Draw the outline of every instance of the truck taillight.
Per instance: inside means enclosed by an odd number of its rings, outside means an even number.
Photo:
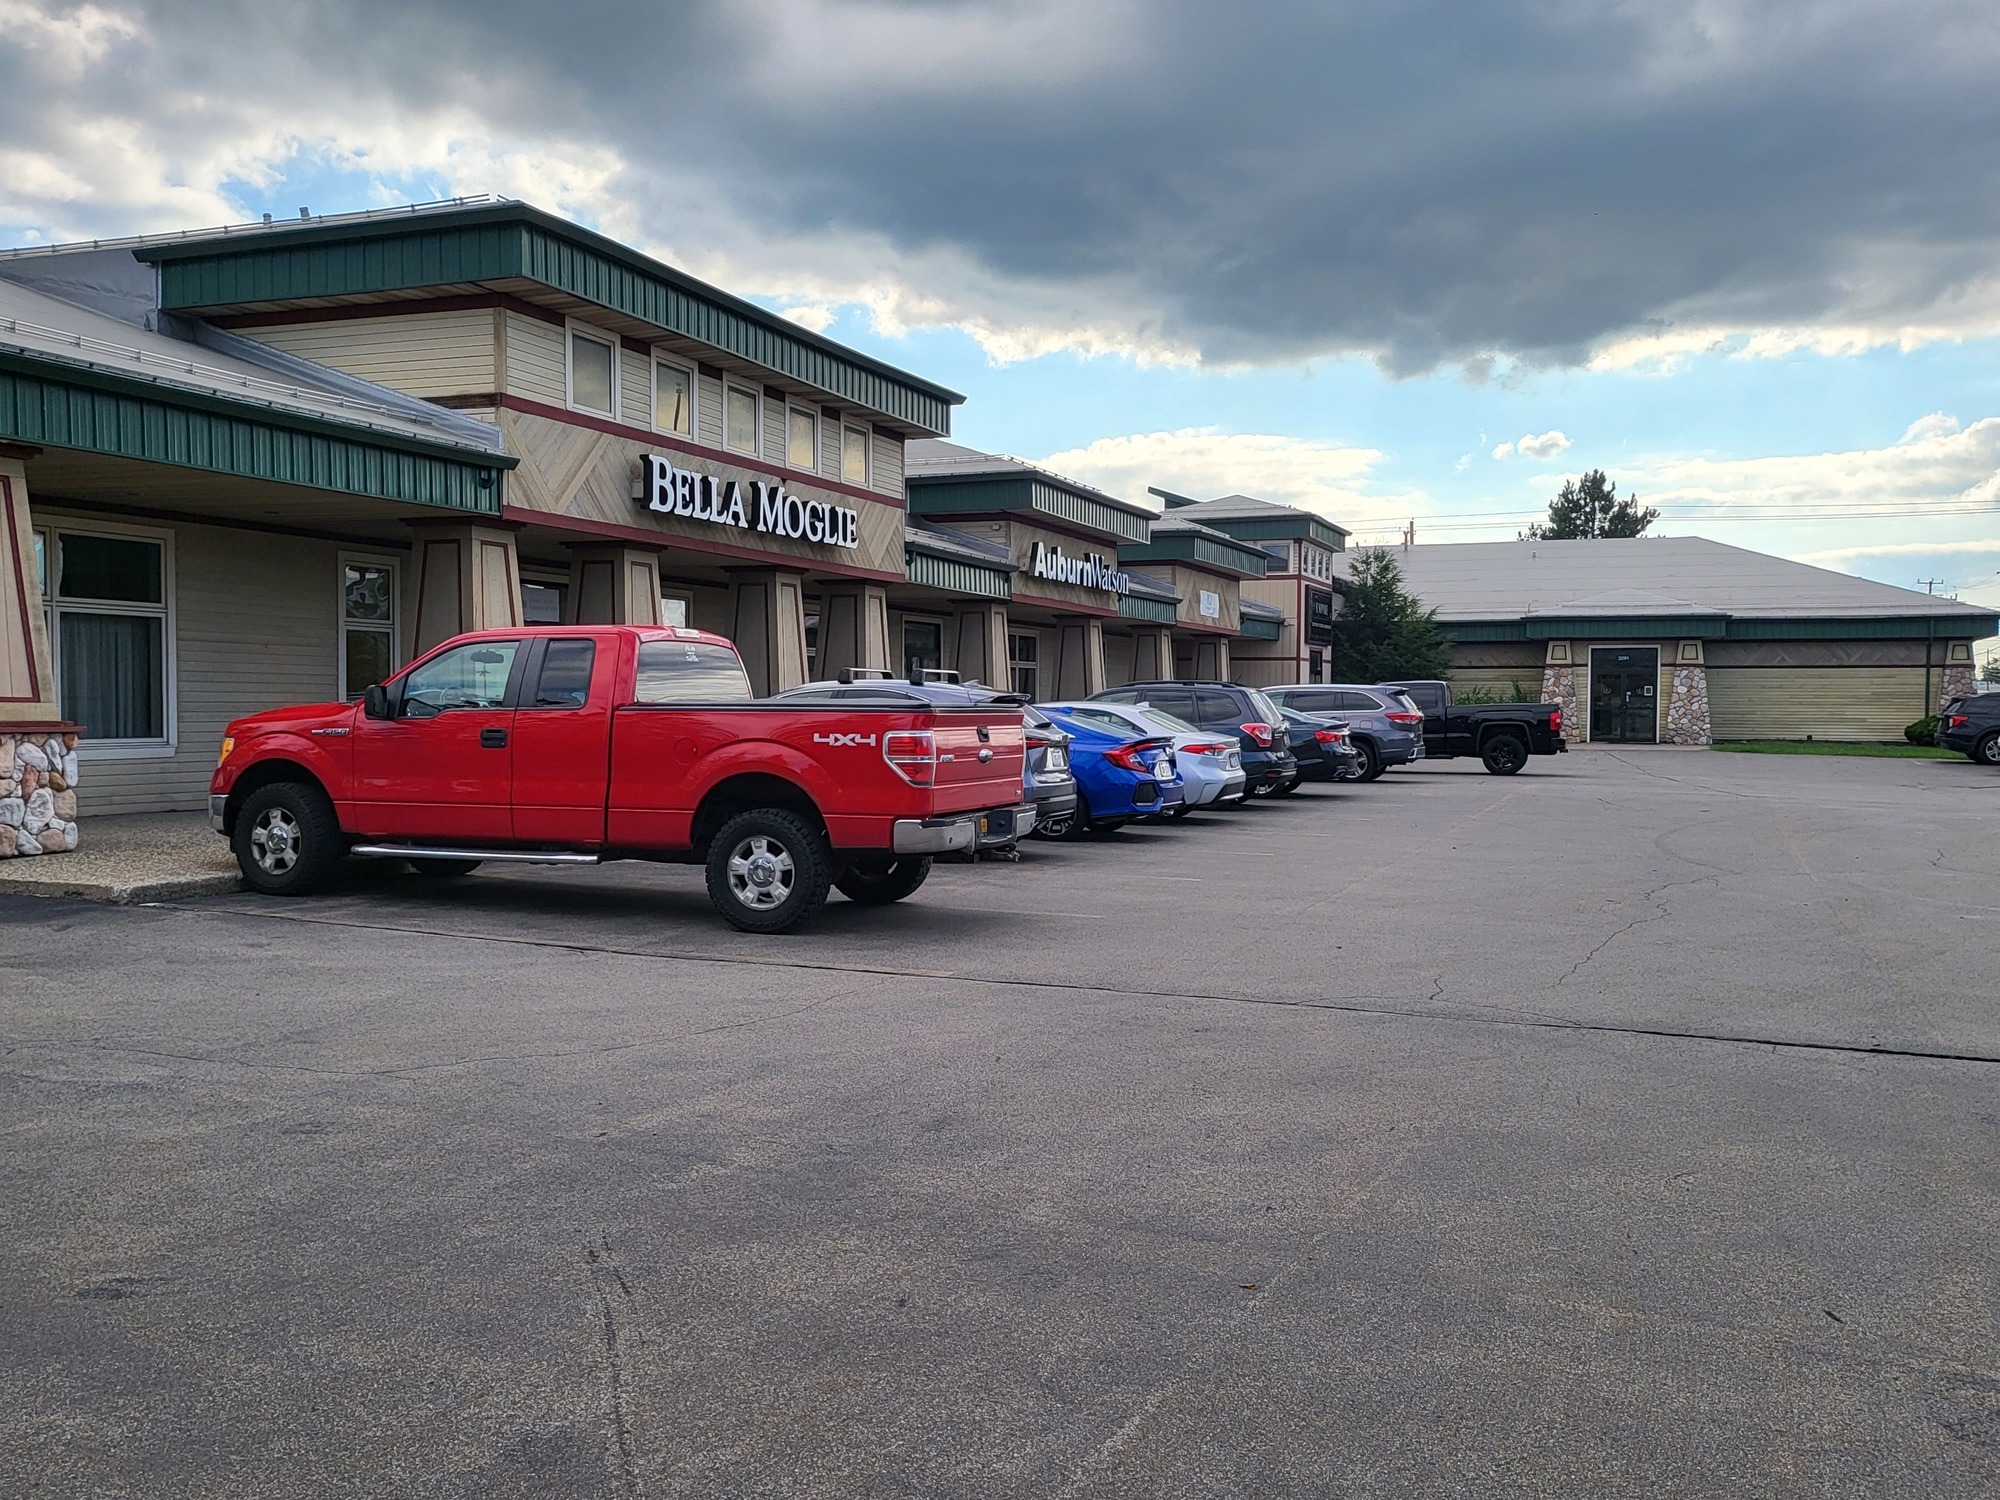
[[[1390,722],[1404,728],[1419,726],[1423,721],[1423,715],[1417,712],[1397,711],[1388,711],[1384,715]]]
[[[1241,732],[1252,738],[1260,747],[1268,749],[1273,743],[1273,727],[1263,722],[1249,722],[1239,725]]]
[[[1560,733],[1562,722],[1562,711],[1558,708],[1551,711],[1549,723],[1549,729],[1551,733]]]
[[[884,733],[882,740],[882,753],[886,763],[909,783],[916,786],[935,785],[938,757],[934,736],[931,730],[901,730]]]

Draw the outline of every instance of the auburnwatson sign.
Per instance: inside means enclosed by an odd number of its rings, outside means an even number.
[[[1129,593],[1131,582],[1129,573],[1114,570],[1100,555],[1092,553],[1082,557],[1070,557],[1059,547],[1052,548],[1037,540],[1033,545],[1029,571],[1032,576],[1077,586],[1096,588],[1123,595]]]
[[[639,498],[650,511],[853,550],[858,546],[858,511],[823,501],[801,499],[776,482],[727,480],[674,467],[669,458],[649,453],[640,457],[643,489]]]

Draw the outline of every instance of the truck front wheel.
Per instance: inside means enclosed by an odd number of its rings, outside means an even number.
[[[742,812],[729,819],[713,838],[706,861],[706,879],[711,901],[727,922],[743,931],[764,934],[783,933],[811,919],[825,904],[830,884],[830,861],[822,835],[797,814],[776,807]]]
[[[895,859],[889,856],[874,855],[857,858],[833,883],[853,903],[868,905],[889,904],[903,899],[915,892],[925,881],[931,869],[931,858],[925,857]]]
[[[1497,775],[1511,775],[1520,771],[1526,764],[1528,757],[1527,745],[1514,735],[1495,735],[1486,742],[1481,751],[1483,764],[1489,773]]]
[[[308,894],[324,886],[346,851],[335,810],[323,791],[315,785],[297,782],[275,782],[249,793],[237,815],[231,842],[246,884],[260,893],[291,896]]]

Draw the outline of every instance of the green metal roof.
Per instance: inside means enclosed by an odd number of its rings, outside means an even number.
[[[1192,527],[1184,530],[1156,529],[1148,544],[1131,548],[1121,548],[1120,562],[1144,563],[1180,561],[1214,568],[1246,577],[1264,577],[1268,571],[1271,558],[1261,547],[1218,534],[1208,533],[1206,527]]]
[[[236,400],[148,378],[0,348],[0,438],[45,447],[67,449],[483,515],[500,514],[505,470],[515,467],[514,458],[341,423],[254,402]]]
[[[1136,596],[1128,594],[1119,598],[1119,612],[1122,617],[1155,623],[1171,625],[1177,621],[1177,608],[1174,602]]]
[[[957,393],[859,353],[609,239],[525,204],[506,203],[339,224],[311,224],[141,246],[132,253],[159,267],[161,307],[168,310],[207,313],[310,298],[326,300],[526,279],[701,342],[927,432],[948,434],[951,408],[965,399]]]
[[[1240,632],[1245,639],[1274,640],[1280,639],[1282,632],[1282,622],[1252,618],[1246,616],[1239,619]]]
[[[995,566],[989,567],[952,557],[947,557],[920,550],[914,545],[906,545],[906,575],[910,583],[941,590],[957,595],[1005,600],[1011,598],[1012,588],[1011,570]]]
[[[1029,472],[964,478],[909,476],[906,481],[908,507],[911,515],[932,516],[999,513],[1047,516],[1096,533],[1119,545],[1122,557],[1126,544],[1147,540],[1151,514],[1138,508],[1112,504],[1090,493],[1069,489]]]

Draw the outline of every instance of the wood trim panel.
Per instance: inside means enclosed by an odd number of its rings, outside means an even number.
[[[904,574],[787,555],[779,555],[720,542],[668,534],[647,528],[596,521],[510,505],[503,510],[503,520],[529,526],[635,543],[660,551],[686,550],[744,560],[764,568],[781,569],[813,575],[830,575],[903,583],[908,581]]]

